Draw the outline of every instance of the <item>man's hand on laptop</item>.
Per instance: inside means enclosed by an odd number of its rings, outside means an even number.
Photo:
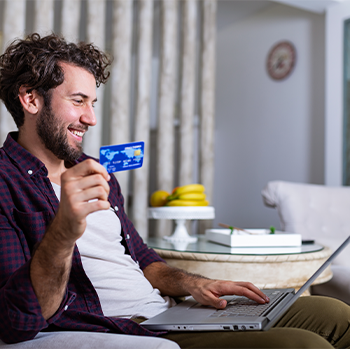
[[[237,282],[217,280],[212,280],[203,278],[197,280],[195,287],[190,291],[192,296],[200,303],[203,305],[209,305],[214,307],[218,309],[222,309],[226,307],[227,301],[219,298],[222,296],[227,295],[235,295],[244,296],[257,302],[258,303],[263,304],[270,301],[269,299],[261,290],[251,283],[247,282]]]
[[[247,282],[236,282],[210,279],[202,276],[190,273],[168,265],[162,262],[154,262],[146,267],[143,271],[147,279],[149,280],[153,287],[159,289],[163,295],[173,296],[177,297],[191,295],[202,305],[209,305],[221,310],[226,307],[227,301],[219,298],[225,295],[235,295],[244,296],[257,302],[263,304],[270,300],[261,290],[251,283]]]

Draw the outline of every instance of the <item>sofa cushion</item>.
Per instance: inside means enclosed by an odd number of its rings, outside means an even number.
[[[179,349],[179,346],[174,342],[166,339],[155,337],[141,336],[120,334],[106,333],[80,332],[40,332],[33,340],[12,344],[6,344],[0,340],[0,349],[138,349],[136,348],[145,349]]]

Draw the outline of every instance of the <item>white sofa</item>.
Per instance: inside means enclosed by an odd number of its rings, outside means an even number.
[[[40,332],[33,340],[12,344],[5,344],[0,339],[0,349],[179,349],[179,346],[174,342],[163,338],[143,336],[138,336],[121,334],[103,333],[81,332]]]
[[[332,187],[320,185],[296,183],[283,181],[270,181],[262,191],[262,195],[264,203],[267,207],[277,208],[280,220],[282,230],[288,232],[301,233],[304,239],[312,239],[321,244],[329,247],[333,250],[339,246],[350,234],[350,187]],[[336,259],[332,266],[333,276],[332,280],[326,283],[313,287],[312,292],[314,294],[326,295],[338,298],[350,304],[350,261],[349,257],[350,249],[348,246]]]

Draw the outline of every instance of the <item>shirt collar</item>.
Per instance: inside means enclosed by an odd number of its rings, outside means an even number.
[[[3,146],[3,150],[5,151],[9,158],[11,158],[17,164],[19,168],[26,172],[30,175],[33,175],[42,169],[47,177],[48,173],[45,164],[17,143],[18,136],[18,132],[10,132],[7,136]],[[85,159],[90,158],[83,154],[79,159],[74,161],[74,165],[78,163]]]
[[[23,170],[23,171],[28,173],[29,175],[33,175],[41,169],[43,169],[47,176],[48,173],[44,163],[34,156],[20,145],[17,142],[18,132],[12,132],[8,134],[3,146],[3,150],[5,151],[9,158],[10,158],[17,164],[18,168]]]

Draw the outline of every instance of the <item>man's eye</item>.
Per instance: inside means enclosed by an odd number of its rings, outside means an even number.
[[[83,102],[83,100],[74,100],[74,102],[78,104],[82,104]]]

